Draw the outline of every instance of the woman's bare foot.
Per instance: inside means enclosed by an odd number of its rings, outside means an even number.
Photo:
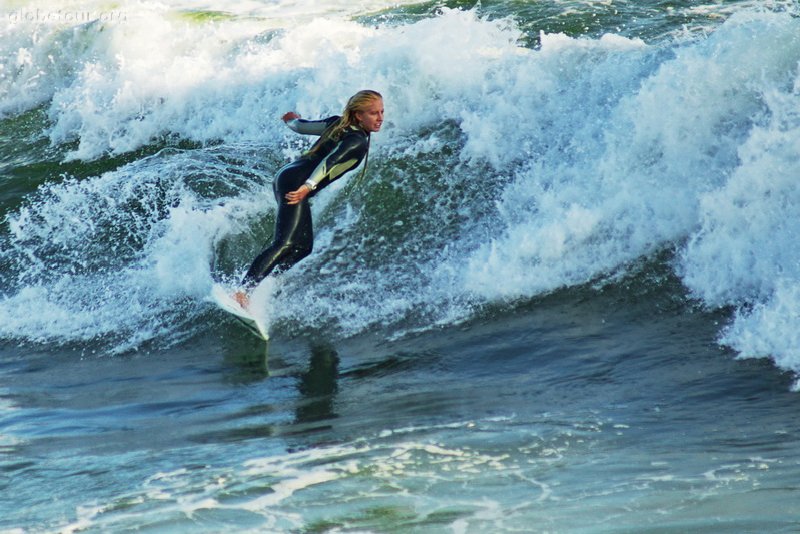
[[[244,309],[248,309],[249,305],[249,298],[246,292],[240,290],[235,292],[232,296],[235,301]]]

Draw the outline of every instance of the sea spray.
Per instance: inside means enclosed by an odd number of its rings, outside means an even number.
[[[799,148],[800,117],[797,112],[799,82],[797,63],[800,53],[797,18],[764,16],[751,19],[738,19],[739,24],[726,27],[746,51],[753,72],[748,87],[758,98],[761,113],[738,147],[737,165],[724,185],[700,197],[699,228],[691,236],[684,252],[680,267],[685,282],[695,295],[710,306],[734,305],[739,308],[732,323],[723,333],[722,341],[748,357],[770,356],[783,368],[800,372],[800,356],[796,341],[799,301],[797,288],[800,283],[800,257],[795,245],[800,217],[800,196],[796,182],[800,167],[796,155]]]
[[[167,345],[185,337],[189,331],[174,327],[199,314],[200,302],[212,285],[210,266],[220,233],[244,230],[243,222],[252,218],[257,205],[230,198],[220,202],[220,195],[261,187],[258,181],[254,186],[252,169],[234,167],[232,151],[226,151],[224,164],[210,152],[168,150],[95,178],[80,181],[68,180],[42,187],[18,212],[7,217],[9,231],[2,256],[15,281],[6,287],[7,295],[1,306],[3,336],[55,342],[97,341],[105,346],[110,339],[112,352],[124,352],[156,338]]]

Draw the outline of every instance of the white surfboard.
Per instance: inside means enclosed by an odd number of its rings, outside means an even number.
[[[212,288],[211,295],[212,300],[223,310],[231,314],[248,328],[252,332],[267,342],[269,338],[267,325],[259,318],[251,312],[243,307],[235,300],[227,289],[218,284],[214,284]]]

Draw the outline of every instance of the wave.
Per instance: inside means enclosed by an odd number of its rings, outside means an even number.
[[[589,39],[542,33],[535,49],[520,45],[523,34],[513,17],[485,18],[472,11],[442,9],[436,16],[399,23],[363,24],[347,16],[315,18],[290,26],[259,16],[180,18],[152,7],[148,17],[121,24],[89,23],[30,38],[7,29],[0,37],[3,52],[23,48],[3,69],[17,74],[0,80],[9,95],[0,112],[9,117],[35,106],[47,107],[50,143],[66,147],[65,159],[87,162],[180,138],[199,144],[191,149],[169,148],[86,179],[53,179],[7,216],[2,259],[5,296],[0,305],[0,335],[68,343],[112,336],[114,351],[126,351],[152,340],[178,341],[191,333],[190,323],[210,311],[202,300],[215,276],[236,276],[271,233],[270,174],[305,143],[287,131],[277,117],[291,108],[310,118],[336,113],[349,94],[368,86],[384,93],[388,120],[374,140],[369,177],[360,186],[343,179],[315,200],[316,252],[284,277],[271,305],[273,317],[289,329],[316,326],[347,336],[381,326],[403,331],[462,321],[487,304],[513,302],[623,274],[638,260],[672,250],[672,266],[691,296],[706,306],[736,309],[719,340],[745,356],[770,356],[783,368],[800,372],[796,335],[800,272],[793,242],[800,199],[795,188],[800,21],[791,13],[748,9],[735,13],[705,37],[693,35],[652,44],[614,34]],[[51,309],[35,319],[21,312],[29,309]],[[61,70],[44,68],[52,62],[65,65]]]

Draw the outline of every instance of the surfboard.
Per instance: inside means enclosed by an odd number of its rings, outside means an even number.
[[[235,300],[227,289],[217,283],[212,287],[211,296],[212,300],[223,310],[231,314],[241,323],[249,329],[252,333],[266,341],[269,339],[268,330],[266,324],[260,319],[248,310],[244,308]]]

